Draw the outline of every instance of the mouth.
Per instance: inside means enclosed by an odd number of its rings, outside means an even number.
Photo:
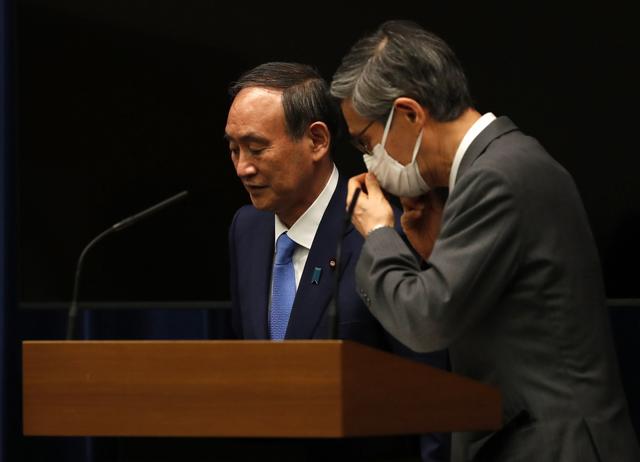
[[[260,191],[265,189],[268,187],[265,185],[258,185],[246,184],[245,182],[244,186],[250,193]]]

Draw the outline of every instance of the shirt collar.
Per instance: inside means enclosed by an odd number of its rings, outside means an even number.
[[[462,160],[469,146],[472,142],[490,123],[496,119],[496,117],[493,113],[489,112],[479,118],[467,131],[460,143],[454,157],[451,169],[449,181],[449,193],[453,190],[456,180],[459,167]]]
[[[288,232],[288,236],[299,245],[310,250],[316,233],[325,211],[335,191],[338,181],[339,174],[335,165],[333,165],[333,170],[327,183],[322,191],[311,205],[298,219],[289,229],[281,221],[277,215],[275,215],[275,242],[283,232]]]

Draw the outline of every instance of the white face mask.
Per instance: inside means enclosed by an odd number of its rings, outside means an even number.
[[[382,188],[393,195],[403,197],[417,197],[427,192],[431,189],[420,174],[416,160],[417,155],[423,135],[423,130],[421,130],[413,150],[412,159],[409,164],[403,165],[390,156],[384,147],[394,113],[394,106],[391,111],[386,124],[381,142],[373,147],[371,155],[365,154],[363,158],[369,172],[374,173]]]

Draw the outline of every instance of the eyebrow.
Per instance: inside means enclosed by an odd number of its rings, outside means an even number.
[[[264,144],[268,144],[269,140],[264,137],[252,132],[250,132],[242,135],[237,139],[231,136],[227,133],[224,134],[224,139],[229,142],[234,142],[249,143],[254,142]]]

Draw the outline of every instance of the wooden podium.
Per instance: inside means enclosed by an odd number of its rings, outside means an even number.
[[[23,410],[25,435],[54,436],[188,436],[211,437],[348,437],[498,429],[501,424],[500,396],[497,389],[460,376],[349,341],[311,341],[23,341]]]

